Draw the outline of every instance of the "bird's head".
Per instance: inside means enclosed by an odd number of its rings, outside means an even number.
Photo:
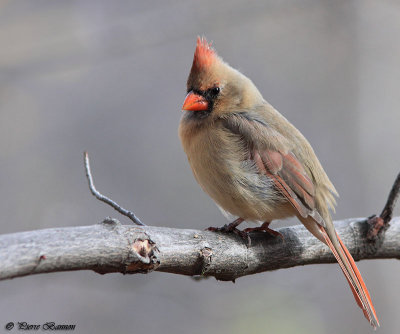
[[[198,37],[192,67],[187,82],[187,95],[183,105],[182,110],[190,114],[190,117],[198,120],[219,117],[227,113],[241,111],[251,108],[263,102],[263,98],[253,83],[241,73],[230,66],[219,57],[214,49],[206,39]]]

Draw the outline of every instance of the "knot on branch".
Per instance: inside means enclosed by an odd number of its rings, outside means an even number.
[[[369,230],[368,228],[367,239],[370,241],[375,241],[380,234],[387,230],[388,227],[390,226],[389,223],[391,221],[395,204],[400,193],[400,173],[399,173],[393,185],[384,208],[379,216],[374,215],[368,218]]]
[[[207,247],[203,247],[199,252],[200,275],[203,276],[207,273],[207,271],[210,266],[211,265],[213,252],[211,248]]]
[[[383,233],[390,226],[389,221],[385,221],[385,219],[380,216],[372,215],[374,216],[369,217],[367,221],[368,225],[367,239],[370,241],[375,241],[381,233]]]
[[[127,263],[124,273],[147,273],[156,269],[160,265],[160,261],[157,256],[159,252],[159,250],[156,245],[149,237],[146,233],[143,233],[144,237],[140,237],[136,238],[130,246],[128,260],[127,258]]]
[[[106,217],[103,221],[99,223],[101,225],[106,228],[111,229],[115,229],[123,225],[116,219],[110,217]]]

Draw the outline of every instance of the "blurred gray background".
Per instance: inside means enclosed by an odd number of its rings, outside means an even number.
[[[133,211],[147,224],[180,228],[203,228],[225,224],[225,218],[195,182],[177,136],[177,128],[197,35],[205,34],[225,60],[251,78],[269,102],[297,126],[310,141],[340,195],[335,219],[364,216],[380,212],[400,166],[400,2],[392,0],[329,1],[325,0],[279,1],[42,1],[2,1],[0,6],[0,234],[34,229],[95,224],[107,216],[113,216],[125,223],[130,222],[90,195],[82,166],[82,151],[89,150],[97,188]],[[0,333],[8,321],[25,321],[35,324],[50,321],[77,325],[76,333],[364,333],[373,332],[356,304],[338,265],[316,265],[265,273],[239,279],[235,284],[209,279],[197,282],[190,278],[161,273],[127,276],[116,274],[102,276],[88,271],[40,275],[0,282]],[[396,260],[359,261],[359,267],[371,292],[382,326],[378,333],[397,333],[400,325],[400,265]]]

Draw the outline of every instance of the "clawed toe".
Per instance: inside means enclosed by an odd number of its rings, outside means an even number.
[[[268,227],[270,223],[271,222],[267,222],[258,227],[244,229],[243,232],[248,233],[258,231],[262,231],[267,233],[275,237],[279,237],[283,240],[284,240],[284,236],[281,233],[271,229]]]
[[[239,231],[237,228],[237,226],[243,222],[245,220],[243,218],[239,218],[229,224],[227,224],[222,227],[210,227],[205,230],[207,230],[215,232],[223,232],[227,233],[229,232],[233,232],[237,234],[238,233],[234,231],[236,230]]]
[[[250,239],[248,233],[243,230],[243,231],[236,228],[232,231],[232,232],[237,235],[241,237],[242,239],[247,240],[250,244]]]
[[[233,222],[229,224],[227,224],[222,227],[210,227],[205,230],[216,232],[229,233],[233,233],[241,237],[242,239],[247,240],[249,245],[250,245],[250,238],[247,232],[239,230],[237,226],[244,221],[242,218],[238,218]]]
[[[208,231],[217,232],[222,232],[222,229],[224,228],[213,227],[209,227],[205,229]]]
[[[232,228],[228,225],[225,225],[221,227],[208,227],[206,230],[214,232],[229,233],[233,233],[243,238],[243,239],[247,239],[248,237],[248,233],[247,233],[236,228],[237,227]]]
[[[221,227],[209,227],[205,230],[216,232],[218,232],[227,233],[232,232],[237,228],[233,227],[233,228],[229,225],[227,224]]]

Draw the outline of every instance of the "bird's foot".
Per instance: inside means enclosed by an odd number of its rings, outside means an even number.
[[[270,222],[266,222],[261,225],[262,226],[251,228],[247,228],[242,231],[243,232],[247,233],[257,231],[262,231],[266,232],[275,237],[279,237],[283,240],[284,240],[284,236],[281,233],[269,228],[269,226]]]
[[[237,226],[245,220],[241,218],[237,218],[233,223],[227,224],[221,227],[210,227],[205,230],[207,230],[215,232],[229,233],[233,233],[241,237],[241,238],[249,241],[249,237],[247,232],[238,229]]]
[[[233,233],[239,236],[244,239],[246,239],[248,238],[248,234],[245,232],[235,227],[231,228],[230,229],[230,224],[227,224],[221,227],[209,227],[205,230],[216,232],[229,233]]]

